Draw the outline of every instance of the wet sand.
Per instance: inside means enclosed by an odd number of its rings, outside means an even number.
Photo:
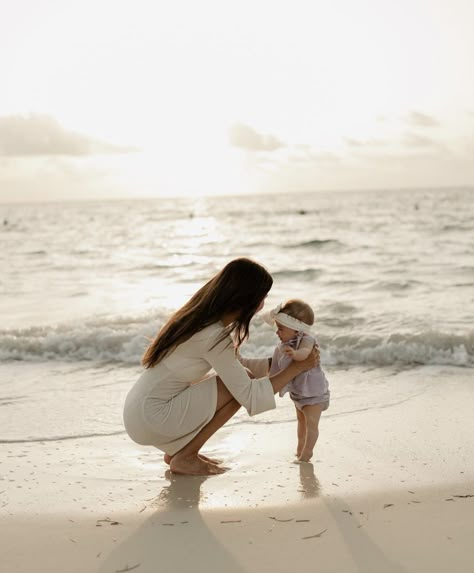
[[[399,374],[419,379],[419,390],[405,400],[388,401],[381,398],[379,407],[347,409],[322,417],[320,440],[312,464],[294,464],[295,422],[274,423],[256,418],[251,423],[226,426],[210,441],[206,453],[225,460],[230,469],[225,475],[207,478],[170,475],[158,452],[132,444],[125,435],[118,435],[47,442],[1,443],[0,532],[2,543],[2,570],[21,573],[30,571],[111,573],[131,570],[141,573],[164,571],[286,572],[302,566],[327,572],[463,572],[472,568],[472,516],[474,508],[474,451],[472,369],[437,368]],[[353,376],[350,370],[339,375],[340,389],[349,389]],[[365,371],[365,385],[376,379],[380,392],[380,371]]]

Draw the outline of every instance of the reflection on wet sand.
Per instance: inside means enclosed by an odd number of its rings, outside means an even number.
[[[201,486],[210,476],[184,476],[173,474],[169,469],[165,473],[165,478],[169,481],[169,485],[163,487],[157,497],[153,499],[149,506],[151,508],[185,509],[192,509],[198,507],[202,497]]]
[[[210,476],[187,476],[172,474],[168,469],[164,476],[169,482],[150,503],[148,508],[156,509],[146,521],[118,546],[114,550],[104,561],[98,573],[108,573],[112,571],[131,570],[123,567],[124,563],[139,564],[141,573],[154,573],[158,571],[224,571],[228,573],[244,573],[244,569],[232,553],[226,548],[207,522],[199,508],[199,504],[202,498],[201,486]]]
[[[321,492],[321,485],[314,472],[314,467],[312,463],[306,462],[298,463],[299,467],[300,487],[302,488],[297,490],[302,493],[302,498],[307,499],[314,498],[319,496]]]

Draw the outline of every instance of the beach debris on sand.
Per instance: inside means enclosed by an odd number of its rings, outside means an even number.
[[[126,564],[125,568],[118,570],[117,569],[115,573],[125,573],[129,571],[131,571],[137,568],[142,564],[139,563],[137,564],[132,566],[128,566],[128,564]]]
[[[322,536],[327,530],[328,529],[325,529],[320,532],[314,535],[308,536],[301,538],[304,540],[315,538],[318,538]]]
[[[108,517],[105,517],[107,518],[97,520],[96,523],[96,527],[101,527],[102,525],[102,523],[108,523],[111,525],[121,525],[121,523],[117,521],[113,520]]]

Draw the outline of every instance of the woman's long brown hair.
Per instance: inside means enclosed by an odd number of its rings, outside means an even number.
[[[147,349],[142,359],[142,363],[147,369],[156,365],[179,345],[204,328],[222,319],[226,314],[238,312],[236,320],[227,326],[218,342],[223,341],[228,335],[233,335],[237,349],[248,336],[250,321],[273,284],[273,279],[264,267],[247,258],[239,258],[230,262],[216,275],[194,294],[194,296],[165,323]]]

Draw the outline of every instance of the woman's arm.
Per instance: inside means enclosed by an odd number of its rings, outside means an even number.
[[[318,347],[314,347],[308,356],[308,357],[302,360],[293,362],[287,367],[278,373],[270,377],[270,381],[272,385],[274,393],[278,392],[291,380],[300,373],[315,367],[315,366],[319,365],[320,360]]]
[[[235,350],[232,344],[228,344],[229,341],[226,339],[209,350],[203,358],[213,367],[224,384],[238,403],[245,407],[251,416],[258,414],[271,409],[275,408],[274,390],[268,377],[268,365],[264,369],[264,375],[256,379],[251,379],[243,365],[239,361],[236,356]]]
[[[251,379],[242,365],[236,358],[234,348],[226,338],[208,351],[204,357],[209,364],[213,367],[234,398],[247,409],[250,416],[275,408],[274,394],[282,388],[293,378],[301,372],[312,368],[319,363],[319,352],[316,348],[305,360],[291,363],[287,368],[270,377],[266,376],[258,379]]]
[[[271,357],[259,358],[249,358],[241,356],[240,352],[237,352],[237,357],[241,364],[252,372],[256,378],[258,378],[267,376],[270,369],[271,363]]]

